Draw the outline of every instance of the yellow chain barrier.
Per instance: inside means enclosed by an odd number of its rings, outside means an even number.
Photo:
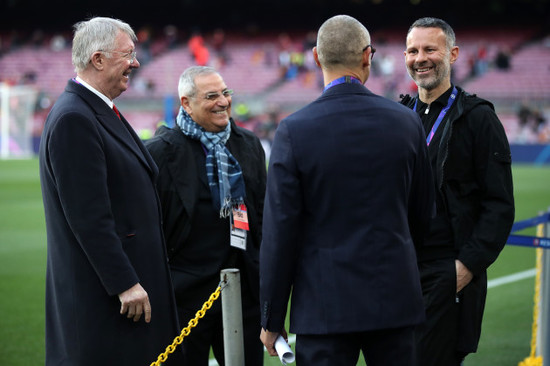
[[[200,310],[195,314],[195,318],[192,319],[188,322],[188,326],[182,329],[180,335],[175,337],[171,345],[167,346],[165,352],[160,354],[155,362],[151,363],[150,366],[160,366],[161,363],[166,361],[169,354],[173,353],[178,345],[182,343],[184,337],[189,335],[192,328],[198,324],[199,319],[203,318],[207,310],[210,309],[215,300],[219,298],[222,288],[221,286],[218,286],[216,290],[210,295],[209,299],[205,302]]]
[[[535,285],[534,304],[533,317],[532,330],[531,347],[530,356],[526,358],[517,365],[520,366],[543,366],[543,360],[541,356],[535,357],[536,352],[537,336],[538,322],[539,310],[541,279],[540,281],[542,266],[542,248],[536,248],[536,274]],[[537,236],[543,236],[543,231],[544,225],[537,225]]]

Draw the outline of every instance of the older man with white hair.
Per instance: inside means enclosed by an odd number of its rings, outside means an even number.
[[[129,25],[116,19],[98,17],[75,24],[72,55],[77,76],[70,80],[47,118],[40,145],[40,172],[45,212],[48,245],[46,287],[46,366],[92,366],[109,364],[120,366],[146,365],[154,361],[179,332],[175,303],[163,240],[159,202],[155,187],[157,166],[129,124],[114,105],[113,100],[127,89],[131,73],[140,66],[135,50],[136,35]],[[179,351],[168,359],[177,361]]]

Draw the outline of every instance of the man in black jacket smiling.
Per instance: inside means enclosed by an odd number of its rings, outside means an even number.
[[[181,104],[176,126],[171,129],[161,127],[154,138],[145,143],[159,169],[158,187],[164,221],[164,229],[180,322],[183,328],[216,288],[220,277],[220,269],[237,267],[241,271],[245,364],[254,366],[263,364],[263,347],[258,337],[260,330],[259,283],[259,250],[261,239],[262,216],[266,179],[265,155],[259,139],[251,132],[237,126],[231,118],[232,90],[228,89],[221,75],[212,67],[194,66],[185,70],[180,78],[178,88]],[[208,366],[210,345],[219,364],[223,364],[223,328],[220,302],[216,302],[184,341],[185,365]]]
[[[419,365],[458,366],[467,354],[477,350],[487,289],[486,269],[494,262],[505,244],[514,220],[514,206],[510,150],[505,132],[490,102],[469,94],[450,82],[451,65],[458,59],[459,49],[455,44],[455,33],[445,21],[434,18],[422,18],[413,23],[407,34],[405,56],[408,72],[418,86],[418,97],[404,96],[401,102],[420,114],[425,130],[435,184],[437,214],[432,220],[429,238],[417,252],[427,319],[426,323],[417,329]]]

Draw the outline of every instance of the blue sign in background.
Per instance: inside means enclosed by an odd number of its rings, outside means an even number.
[[[516,144],[510,146],[512,155],[512,163],[532,163],[538,165],[550,164],[550,145],[546,144],[532,144],[520,145]]]
[[[515,245],[522,246],[549,249],[550,247],[550,238],[546,237],[529,236],[519,235],[510,235],[508,239],[507,244],[511,245]],[[550,213],[545,213],[545,214],[525,220],[514,223],[511,232],[513,233],[528,228],[533,227],[537,225],[546,223],[550,221]]]

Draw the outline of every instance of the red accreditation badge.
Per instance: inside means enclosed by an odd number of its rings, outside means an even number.
[[[243,204],[234,206],[232,210],[232,214],[230,218],[230,245],[239,249],[246,250],[246,245],[247,231],[249,231],[249,227],[246,206]]]
[[[233,219],[234,225],[236,228],[244,230],[249,231],[249,226],[246,206],[244,204],[240,204],[233,207]]]

